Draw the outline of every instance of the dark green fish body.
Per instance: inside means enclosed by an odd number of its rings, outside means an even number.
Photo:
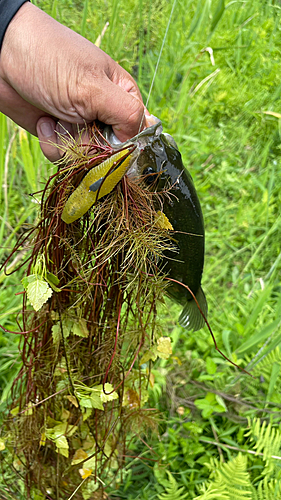
[[[129,142],[136,144],[136,149],[134,153],[134,159],[127,172],[128,176],[144,176],[156,191],[168,190],[168,194],[165,198],[162,210],[172,225],[175,232],[172,237],[176,242],[178,253],[170,252],[165,252],[166,258],[161,265],[164,272],[172,279],[180,283],[171,282],[168,288],[168,294],[176,301],[184,306],[183,310],[179,319],[180,324],[189,330],[198,330],[204,326],[204,320],[191,293],[182,284],[186,284],[195,296],[205,316],[207,315],[207,304],[201,285],[204,261],[204,225],[202,212],[197,194],[190,174],[185,170],[180,153],[173,138],[167,134],[162,133],[161,123],[157,124],[144,130]],[[157,188],[154,182],[155,178],[157,183]]]

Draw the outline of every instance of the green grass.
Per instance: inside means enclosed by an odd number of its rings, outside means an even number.
[[[150,442],[161,462],[158,468],[146,458],[151,458],[142,443],[133,451],[144,459],[128,461],[124,474],[124,483],[112,493],[112,498],[141,499],[165,498],[173,485],[167,483],[166,467],[172,472],[179,488],[183,487],[189,500],[201,494],[198,489],[210,476],[208,465],[212,459],[219,458],[218,446],[205,441],[224,444],[221,453],[226,461],[238,456],[231,446],[247,451],[253,447],[246,435],[247,417],[263,417],[279,428],[280,395],[281,293],[280,267],[281,191],[280,158],[281,111],[280,104],[281,83],[280,60],[281,40],[280,3],[273,0],[231,1],[227,4],[220,0],[178,0],[175,9],[148,107],[152,113],[162,119],[164,129],[175,137],[183,156],[185,164],[193,176],[204,213],[206,229],[206,260],[203,285],[209,304],[209,319],[219,347],[231,360],[252,371],[254,380],[233,367],[219,355],[206,328],[200,333],[188,334],[176,324],[180,308],[171,304],[160,313],[163,332],[174,338],[173,359],[161,362],[154,370],[155,384],[151,392],[151,404],[160,409],[164,416],[160,426],[160,441],[152,436]],[[94,42],[106,23],[110,23],[100,46],[137,78],[144,100],[147,96],[172,5],[171,1],[113,1],[36,0],[36,5]],[[23,222],[30,224],[35,220],[35,206],[28,194],[41,187],[51,166],[42,157],[36,139],[22,133],[1,115],[0,120],[0,177],[1,181],[0,258],[4,260],[19,234],[24,231]],[[0,332],[0,380],[3,404],[9,397],[9,386],[18,369],[16,350],[19,337]],[[0,319],[3,326],[12,330],[17,330],[15,311],[20,308],[20,297],[14,294],[21,290],[20,273],[4,280],[0,277]],[[247,470],[252,484],[258,485],[264,468],[263,458],[248,454]],[[280,462],[275,461],[270,478],[280,479]],[[208,51],[202,50],[211,46],[214,66]],[[182,417],[176,410],[183,408]]]

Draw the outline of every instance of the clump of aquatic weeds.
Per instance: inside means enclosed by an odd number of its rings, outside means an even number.
[[[42,193],[41,207],[36,226],[22,236],[6,263],[29,242],[30,253],[25,263],[23,306],[19,324],[21,339],[22,368],[13,386],[13,401],[7,424],[6,438],[7,446],[14,450],[14,465],[25,480],[28,498],[32,498],[35,490],[50,500],[68,499],[75,491],[75,498],[90,498],[94,491],[101,492],[111,483],[123,466],[132,440],[140,440],[144,434],[157,429],[157,413],[146,406],[150,376],[149,365],[158,357],[168,357],[170,353],[170,339],[162,336],[157,323],[157,305],[162,299],[167,282],[158,267],[164,252],[174,247],[170,235],[161,222],[161,209],[164,193],[156,193],[149,190],[141,179],[132,180],[125,176],[109,194],[99,200],[84,216],[70,224],[66,224],[61,217],[66,201],[88,171],[116,153],[104,139],[96,126],[90,130],[90,142],[82,144],[82,133],[78,142],[67,136],[62,146],[65,153],[56,173],[50,177]]]

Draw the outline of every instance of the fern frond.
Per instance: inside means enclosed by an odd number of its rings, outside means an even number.
[[[273,427],[272,424],[268,423],[264,421],[261,426],[261,422],[259,418],[254,418],[253,421],[249,421],[250,429],[244,436],[249,436],[251,441],[255,443],[254,448],[257,454],[262,452],[263,456],[263,460],[266,461],[266,468],[272,469],[274,467],[273,460],[273,456],[280,456],[281,442],[281,434],[278,428]]]
[[[206,485],[200,490],[204,493],[195,499],[193,500],[252,500],[252,492],[253,488],[251,484],[249,473],[247,471],[247,457],[240,453],[239,453],[236,458],[227,463],[222,463],[217,460],[211,460],[209,464],[204,464],[212,471],[210,477],[214,476],[214,481],[209,484],[206,490]]]
[[[252,500],[281,500],[281,487],[280,483],[277,479],[273,479],[269,481],[266,477],[261,481],[260,481],[257,487],[257,489],[253,489],[253,491]]]
[[[279,346],[278,346],[272,351],[264,358],[259,362],[257,364],[254,369],[254,375],[263,373],[262,374],[263,376],[266,380],[270,378],[271,369],[273,364],[277,362],[280,366],[281,364],[281,352]]]
[[[223,482],[226,486],[227,491],[229,495],[229,500],[251,500],[252,497],[251,484],[249,473],[247,471],[247,457],[240,452],[235,459],[227,463],[222,464],[217,474],[221,484]]]
[[[226,485],[222,483],[220,484],[219,485],[219,481],[220,480],[216,481],[216,486],[214,483],[210,483],[207,488],[205,484],[200,488],[202,492],[202,495],[195,497],[194,500],[230,500],[230,498],[226,489]]]
[[[176,480],[171,473],[172,472],[166,471],[169,477],[169,485],[165,486],[166,492],[167,493],[159,494],[157,495],[159,499],[160,500],[183,500],[187,498],[188,494],[188,493],[183,494],[185,489],[184,487],[179,487],[179,486]]]
[[[281,351],[279,346],[255,363],[252,373],[254,377],[250,379],[248,378],[246,382],[246,386],[244,388],[244,395],[245,399],[249,399],[253,398],[256,399],[257,393],[260,389],[260,377],[262,374],[263,380],[263,388],[266,393],[269,386],[272,374],[272,368],[274,364],[281,366]],[[275,382],[275,390],[278,394],[281,389],[281,372],[279,369],[279,373]],[[246,363],[251,365],[251,357],[246,354],[245,359]]]

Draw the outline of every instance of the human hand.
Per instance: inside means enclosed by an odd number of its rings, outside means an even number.
[[[59,149],[50,143],[59,143],[59,137],[56,131],[63,132],[67,129],[73,136],[77,131],[77,124],[83,125],[97,119],[112,126],[115,134],[123,142],[138,133],[141,125],[145,126],[144,112],[148,113],[144,107],[139,89],[131,76],[106,54],[89,41],[57,22],[32,4],[28,2],[21,7],[8,26],[2,46],[0,62],[0,109],[21,126],[33,134],[38,135],[43,153],[51,161],[57,161],[61,155]]]

